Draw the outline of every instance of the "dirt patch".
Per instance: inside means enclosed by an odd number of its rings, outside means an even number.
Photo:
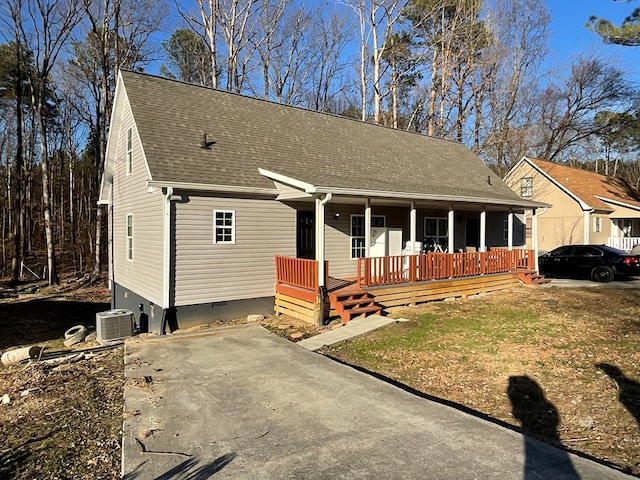
[[[43,478],[120,479],[121,442],[125,384],[122,346],[113,350],[78,356],[53,364],[35,361],[30,364],[19,364],[6,368],[0,364],[0,460],[0,478],[28,479]],[[93,328],[95,324],[95,314],[110,309],[110,295],[104,283],[68,278],[59,287],[47,287],[42,281],[23,285],[16,289],[0,284],[0,352],[17,347],[41,345],[45,354],[63,350],[77,351],[99,346],[96,342],[84,342],[69,349],[63,345],[64,333],[73,326],[82,325]],[[285,316],[268,316],[257,321],[276,334],[295,341],[317,334],[328,327],[320,328],[297,319]],[[176,331],[175,335],[191,333],[227,325],[247,323],[246,317],[234,321],[222,322]],[[150,388],[145,379],[139,379],[143,387]],[[141,342],[150,333],[139,336]]]
[[[426,304],[413,308],[396,308],[391,315],[409,318],[410,322],[388,327],[361,338],[325,349],[323,353],[379,373],[425,393],[466,406],[483,414],[519,427],[529,435],[617,466],[628,473],[640,475],[640,298],[638,290],[619,290],[607,288],[563,289],[521,288],[508,292],[463,300]]]
[[[39,363],[26,366],[20,365],[0,371],[0,394],[8,398],[8,403],[0,405],[0,436],[3,440],[0,452],[0,477],[19,479],[48,478],[87,478],[114,479],[119,478],[123,393],[123,353],[121,347],[72,364],[50,365]]]

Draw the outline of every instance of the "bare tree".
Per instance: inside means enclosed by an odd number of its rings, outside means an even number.
[[[310,75],[307,106],[315,110],[324,111],[330,110],[335,96],[341,91],[341,87],[336,84],[339,76],[346,66],[341,59],[349,41],[349,23],[340,15],[334,12],[325,17],[322,12],[318,12],[315,16],[317,20],[314,24],[311,36],[313,44],[310,62]]]
[[[8,0],[13,23],[18,26],[19,39],[34,55],[34,67],[29,78],[31,90],[31,106],[36,118],[39,134],[39,145],[41,158],[43,210],[47,252],[48,276],[50,286],[58,283],[55,250],[55,241],[51,216],[51,208],[49,166],[49,154],[46,122],[44,117],[51,74],[59,55],[80,19],[80,9],[76,0],[32,0],[25,5],[24,0]]]
[[[375,123],[381,123],[382,101],[385,95],[384,89],[385,85],[384,78],[386,72],[383,68],[383,61],[390,44],[387,40],[393,34],[395,25],[400,19],[400,5],[399,0],[343,0],[343,4],[349,7],[357,16],[360,28],[360,64],[361,100],[362,120],[366,119],[367,92],[370,84],[373,96],[373,119]],[[372,68],[370,82],[368,82],[368,64],[370,60]]]
[[[604,127],[593,120],[599,110],[625,111],[631,105],[633,92],[621,71],[600,59],[591,57],[580,57],[574,61],[569,77],[551,83],[543,90],[539,99],[540,117],[540,128],[538,132],[538,142],[536,153],[539,157],[552,161],[560,156],[569,148],[576,145],[601,131]]]
[[[520,159],[528,150],[527,138],[530,124],[536,123],[531,117],[535,110],[531,104],[538,89],[539,70],[547,51],[550,17],[547,8],[538,0],[497,0],[487,16],[486,23],[490,35],[488,45],[484,48],[480,59],[482,63],[477,79],[477,93],[473,143],[475,148],[483,157],[491,160],[499,174],[505,173],[512,163]]]

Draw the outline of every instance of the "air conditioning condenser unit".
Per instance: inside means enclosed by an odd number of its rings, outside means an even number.
[[[96,338],[99,343],[111,342],[133,336],[134,328],[133,311],[122,309],[117,309],[96,313]]]

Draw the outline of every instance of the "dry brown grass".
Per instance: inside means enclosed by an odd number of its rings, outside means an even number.
[[[630,473],[640,475],[640,308],[640,290],[603,287],[586,289],[524,288],[477,298],[427,304],[412,308],[400,308],[392,313],[412,320],[325,350],[327,354],[384,375],[425,393],[460,404],[499,420],[521,427],[531,435],[616,465]]]

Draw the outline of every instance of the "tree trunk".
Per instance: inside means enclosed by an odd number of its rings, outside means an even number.
[[[37,121],[40,134],[40,146],[42,157],[41,163],[42,181],[43,212],[47,254],[48,278],[49,285],[57,285],[59,282],[57,274],[55,251],[55,241],[51,216],[50,185],[48,151],[46,129],[43,116],[43,105],[45,94],[45,89],[41,86],[37,103]],[[40,81],[44,84],[44,78]]]
[[[25,230],[24,189],[24,178],[23,171],[24,167],[23,136],[23,101],[24,97],[22,83],[23,80],[21,68],[22,64],[22,51],[19,45],[16,47],[17,59],[17,74],[18,79],[15,86],[16,104],[16,141],[15,172],[16,186],[14,195],[15,197],[15,218],[13,226],[14,253],[11,265],[11,283],[17,283],[19,279],[20,264],[23,258],[23,242]]]

